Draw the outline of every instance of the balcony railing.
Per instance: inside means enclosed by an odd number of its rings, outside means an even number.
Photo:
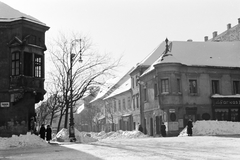
[[[32,77],[30,77],[21,75],[19,76],[11,76],[10,79],[10,88],[14,89],[15,88],[29,88],[40,89],[44,89],[44,78]]]

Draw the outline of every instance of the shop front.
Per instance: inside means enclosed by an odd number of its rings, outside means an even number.
[[[213,117],[215,120],[224,121],[240,121],[240,96],[233,95],[231,96],[219,96],[214,95],[216,96],[212,96],[212,101]]]

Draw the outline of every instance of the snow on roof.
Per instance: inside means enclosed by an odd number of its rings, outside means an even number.
[[[232,95],[223,95],[215,94],[210,97],[215,98],[240,98],[240,94]]]
[[[240,67],[240,42],[187,42],[173,41],[172,43],[172,47],[170,52],[168,52],[169,56],[164,57],[162,61],[159,58],[158,63],[179,63],[190,66],[205,66],[226,67]]]
[[[117,82],[119,81],[119,77],[114,77],[116,78],[110,79],[104,84],[106,85],[102,85],[97,95],[93,100],[88,103],[91,103],[97,101],[99,99],[103,98],[108,92],[109,91],[113,88],[116,83]]]
[[[132,71],[133,71],[139,66],[149,66],[155,61],[162,55],[162,51],[166,50],[165,49],[165,45],[166,45],[165,41],[163,42],[159,45],[148,55],[139,63],[138,63]]]
[[[107,99],[122,93],[127,91],[131,89],[131,79],[129,78],[125,81],[127,82],[125,82],[121,85],[114,91],[108,96],[105,98],[103,99]]]
[[[10,22],[22,19],[33,22],[33,23],[37,23],[45,26],[47,25],[43,23],[37,19],[33,17],[23,13],[13,8],[2,2],[0,2],[0,22]]]
[[[240,67],[240,42],[194,42],[178,41],[174,41],[170,43],[171,45],[170,50],[167,54],[167,56],[163,57],[163,54],[156,60],[152,64],[142,75],[142,76],[154,70],[154,66],[155,64],[172,63],[180,63],[184,65],[193,66],[203,66],[226,67]],[[166,48],[162,48],[155,52],[164,53],[165,49]]]

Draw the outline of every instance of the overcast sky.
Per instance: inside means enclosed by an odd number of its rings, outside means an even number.
[[[51,40],[58,37],[59,32],[67,33],[76,32],[82,34],[90,38],[96,48],[99,52],[112,54],[118,56],[123,55],[123,62],[125,66],[122,70],[123,74],[139,62],[156,48],[166,37],[171,41],[184,41],[191,39],[194,41],[203,41],[205,36],[212,37],[212,32],[217,30],[219,34],[227,29],[227,24],[230,23],[234,26],[237,25],[238,18],[240,18],[240,0],[0,0],[23,13],[30,15],[43,22],[51,28],[46,33],[46,37],[47,47]]]

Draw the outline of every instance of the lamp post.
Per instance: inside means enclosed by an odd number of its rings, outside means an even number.
[[[74,142],[76,141],[74,128],[74,124],[73,107],[73,79],[72,75],[73,63],[75,56],[74,52],[73,54],[72,52],[72,48],[71,48],[70,52],[71,52],[70,59],[70,117],[69,122],[70,120],[69,127],[69,136],[70,142]],[[72,45],[71,47],[73,47],[73,41],[74,43],[79,42],[80,44],[80,49],[79,51],[80,55],[79,62],[82,62],[82,52],[81,43],[81,39],[76,39],[72,41],[71,45]]]

